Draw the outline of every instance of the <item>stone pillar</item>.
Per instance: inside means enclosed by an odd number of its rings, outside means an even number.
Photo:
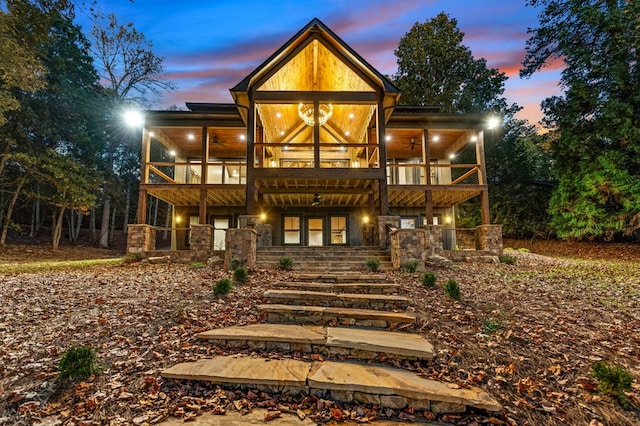
[[[440,225],[426,225],[422,227],[425,230],[426,244],[425,248],[427,253],[427,258],[435,255],[442,255],[444,247],[443,246],[443,227]]]
[[[235,258],[240,260],[240,265],[248,269],[252,269],[255,268],[256,261],[257,231],[251,228],[235,229],[227,229],[225,237],[225,247],[226,245],[224,264],[225,269],[228,269],[231,263],[231,259]]]
[[[395,268],[399,268],[409,261],[416,260],[419,262],[418,271],[424,271],[424,263],[428,256],[427,243],[427,234],[425,229],[417,228],[419,229],[398,229],[390,232],[391,252],[392,263]]]
[[[190,249],[193,251],[208,251],[212,250],[213,245],[214,227],[209,224],[191,224],[191,230]]]
[[[379,246],[382,249],[386,249],[390,247],[390,241],[389,234],[392,229],[400,229],[400,216],[378,216],[377,219],[378,224]]]
[[[143,253],[155,250],[155,240],[156,234],[154,229],[151,225],[143,224],[131,224],[128,226],[127,247],[127,253],[138,254],[143,254]]]
[[[264,247],[268,247],[272,246],[273,242],[273,226],[262,222],[262,217],[258,215],[240,215],[239,218],[239,228],[249,228],[254,229],[258,232],[257,243],[257,248]]]
[[[493,255],[500,256],[503,252],[502,227],[501,225],[481,225],[476,227],[476,250],[480,250],[485,251]]]

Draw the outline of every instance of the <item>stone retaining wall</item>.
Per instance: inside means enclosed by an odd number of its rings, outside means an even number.
[[[256,262],[256,250],[258,233],[255,229],[249,228],[245,228],[241,229],[227,229],[225,239],[225,252],[224,267],[229,268],[232,259],[239,259],[243,267],[250,269],[255,268]]]

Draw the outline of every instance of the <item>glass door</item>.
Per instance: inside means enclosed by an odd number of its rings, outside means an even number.
[[[230,219],[226,217],[222,218],[213,218],[213,225],[214,229],[213,234],[214,239],[213,246],[215,250],[225,250],[225,245],[226,229],[228,229],[230,224]]]

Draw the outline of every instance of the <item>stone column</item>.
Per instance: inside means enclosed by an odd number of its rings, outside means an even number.
[[[250,228],[256,230],[258,234],[257,241],[257,248],[264,247],[268,247],[272,246],[273,242],[273,226],[262,222],[262,217],[258,215],[240,215],[239,218],[239,228]]]
[[[234,229],[227,229],[225,237],[225,247],[226,245],[224,264],[225,269],[228,269],[232,259],[236,259],[240,260],[240,265],[248,269],[252,269],[255,268],[256,261],[257,231],[254,229],[250,228]]]
[[[415,260],[419,261],[418,271],[424,271],[424,263],[428,256],[427,243],[427,234],[425,229],[417,228],[419,229],[401,229],[395,230],[390,232],[392,262],[394,267],[398,268],[410,261]]]
[[[207,224],[191,224],[191,230],[190,249],[193,251],[208,251],[212,250],[213,243],[214,229],[213,225]]]
[[[500,256],[503,252],[502,227],[501,225],[481,225],[476,227],[476,250],[480,250],[485,251],[493,255]]]
[[[147,252],[155,250],[155,238],[156,236],[154,228],[150,225],[144,224],[131,224],[128,226],[127,247],[127,253],[138,254],[143,254]]]
[[[426,225],[422,227],[425,230],[426,246],[427,257],[430,257],[434,255],[442,255],[444,247],[443,246],[443,229],[441,225]]]
[[[389,234],[392,229],[400,229],[400,216],[378,216],[377,219],[378,224],[379,246],[382,249],[386,249],[390,247],[390,243]]]

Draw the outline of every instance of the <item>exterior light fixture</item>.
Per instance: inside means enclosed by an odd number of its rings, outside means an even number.
[[[267,218],[266,213],[262,212],[260,216],[260,219],[264,222],[266,219]]]
[[[348,117],[350,118],[348,119],[352,119],[350,120],[354,119],[355,116],[354,113],[350,113]]]
[[[449,155],[450,160],[451,159],[454,159],[455,157],[455,153],[454,155],[453,153]]]
[[[438,142],[440,140],[440,136],[438,135],[434,135],[432,139],[434,142]]]
[[[176,151],[174,150],[170,150],[169,153],[170,156],[175,157],[176,155]]]
[[[315,123],[314,117],[315,113],[313,104],[306,104],[300,103],[298,107],[298,114],[305,124],[312,127]],[[321,126],[325,124],[330,119],[333,114],[333,108],[331,104],[319,104],[319,125]]]
[[[488,129],[492,129],[497,128],[500,123],[500,120],[496,117],[490,117],[487,123],[487,127]]]
[[[281,136],[284,136],[285,135],[285,131],[283,130],[281,130],[280,133]]]
[[[241,134],[239,138],[244,141],[246,138],[247,137],[243,134]]]
[[[279,112],[276,113],[276,118],[281,118],[282,116],[283,115]]]
[[[179,216],[175,216],[175,220],[176,224],[180,224],[182,220],[183,219]]]
[[[195,135],[191,133],[189,133],[188,135],[187,133],[187,137],[189,140],[193,140],[195,139]]]
[[[478,138],[475,134],[474,136],[472,136],[470,140],[472,141],[470,142],[477,142]]]
[[[144,118],[141,112],[137,110],[132,109],[124,112],[123,117],[127,125],[131,127],[138,128],[144,126]]]
[[[452,221],[452,220],[451,216],[447,215],[446,215],[444,220],[446,224],[450,224]]]
[[[148,131],[150,132],[148,133],[150,137],[154,137],[155,135],[156,134],[152,131]]]
[[[391,136],[390,135],[386,135],[385,137],[385,141],[389,141],[391,140]]]
[[[345,136],[349,136],[350,134],[350,132],[349,131],[345,131],[344,135],[345,133]]]
[[[363,222],[364,224],[368,224],[369,222],[369,216],[366,216],[366,214],[363,218]]]

